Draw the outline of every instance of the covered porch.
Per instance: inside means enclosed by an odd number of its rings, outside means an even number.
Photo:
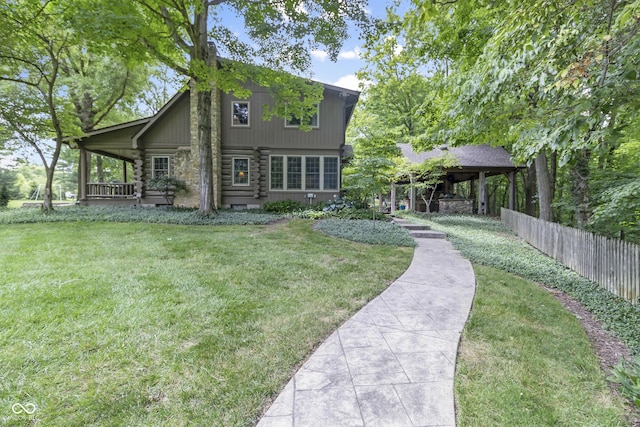
[[[457,165],[443,170],[442,182],[433,190],[434,195],[428,194],[431,201],[428,210],[424,200],[418,197],[414,186],[416,177],[411,177],[406,181],[393,184],[391,191],[391,211],[395,210],[398,203],[398,186],[403,185],[408,187],[408,194],[405,199],[407,204],[406,208],[415,211],[425,211],[445,213],[488,214],[489,200],[489,192],[487,188],[487,178],[502,175],[508,180],[508,205],[509,209],[515,210],[517,187],[516,174],[522,167],[514,164],[509,153],[503,147],[494,147],[487,145],[473,145],[457,147],[444,146],[430,151],[418,153],[414,152],[410,144],[398,144],[404,156],[412,163],[419,164],[428,159],[439,158],[448,155],[454,156],[458,161]]]
[[[134,149],[132,143],[132,136],[148,123],[149,119],[139,120],[88,132],[86,136],[76,140],[67,141],[70,147],[79,150],[77,203],[81,205],[93,205],[120,206],[144,204],[168,204],[165,195],[159,192],[143,191],[142,175],[143,167],[143,150]],[[96,180],[95,177],[101,175],[95,171],[96,165],[93,159],[99,156],[108,159],[117,173],[111,175],[108,180]]]

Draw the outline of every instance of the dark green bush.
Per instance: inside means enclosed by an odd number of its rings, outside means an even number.
[[[337,197],[325,203],[325,206],[323,207],[323,211],[328,212],[340,211],[344,209],[354,209],[354,203],[346,198]]]
[[[0,209],[7,208],[8,204],[10,198],[8,188],[6,184],[2,184],[1,186],[0,184]]]
[[[302,203],[298,201],[292,200],[282,200],[278,201],[268,202],[263,205],[263,209],[268,212],[283,214],[299,211],[305,209]]]

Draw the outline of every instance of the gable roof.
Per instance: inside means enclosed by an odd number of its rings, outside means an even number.
[[[519,167],[513,162],[511,155],[502,147],[494,147],[488,144],[453,147],[444,146],[425,152],[416,153],[410,144],[398,144],[404,156],[413,163],[421,163],[428,159],[439,158],[448,153],[456,157],[459,163],[458,167],[463,168],[475,169],[488,168],[511,169]]]
[[[187,90],[177,92],[154,116],[149,119],[147,123],[133,135],[132,140],[132,145],[133,149],[138,149],[138,142],[139,138],[147,132],[151,128],[169,111],[177,104],[181,98],[188,95],[190,91]]]

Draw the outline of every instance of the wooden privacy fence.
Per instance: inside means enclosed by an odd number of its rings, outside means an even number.
[[[510,229],[540,251],[552,257],[584,277],[598,284],[613,293],[635,304],[639,304],[640,290],[640,246],[617,239],[612,239],[577,229],[545,221],[517,212],[502,208],[501,213],[501,221]]]

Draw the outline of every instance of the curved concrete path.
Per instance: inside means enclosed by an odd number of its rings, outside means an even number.
[[[469,314],[475,290],[475,278],[471,265],[444,239],[416,238],[417,245],[410,267],[402,276],[332,334],[302,366],[258,423],[258,427],[381,426],[406,427],[425,426],[455,426],[455,411],[453,391],[453,382],[456,355],[461,332]]]

